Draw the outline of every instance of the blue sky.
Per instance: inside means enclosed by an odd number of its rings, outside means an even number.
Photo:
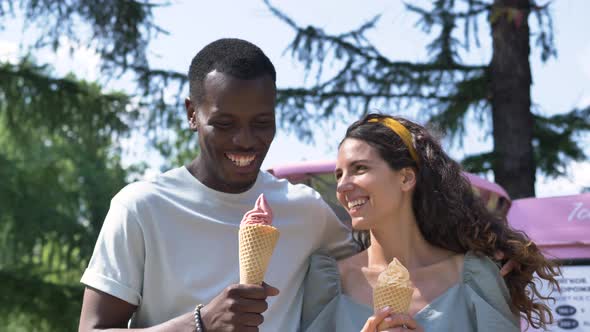
[[[157,37],[150,46],[149,56],[152,67],[186,71],[194,54],[207,43],[222,37],[235,37],[249,40],[261,47],[273,61],[278,71],[277,83],[279,87],[297,86],[303,82],[302,68],[285,50],[294,35],[293,31],[269,12],[261,0],[246,0],[186,1],[172,0],[170,6],[155,10],[155,21],[170,34]],[[544,114],[561,113],[590,103],[590,36],[582,30],[587,28],[587,14],[590,10],[590,0],[554,0],[551,5],[553,15],[558,58],[542,64],[535,49],[531,57],[534,84],[532,94],[537,110]],[[368,0],[361,2],[349,0],[334,1],[330,0],[320,1],[315,0],[276,1],[272,4],[291,15],[300,25],[314,24],[336,34],[358,26],[377,14],[382,13],[378,28],[367,34],[382,52],[393,59],[418,61],[427,58],[424,46],[430,38],[414,26],[417,17],[403,9],[401,1],[388,1]],[[336,144],[344,134],[345,124],[337,124],[328,137],[323,132],[317,133],[315,146],[302,144],[293,136],[279,131],[263,167],[303,160],[334,158]],[[87,79],[98,79],[111,88],[133,90],[127,81],[104,81],[98,71],[99,60],[92,50],[77,48],[73,55],[66,49],[59,50],[57,54],[43,52],[37,53],[37,60],[54,64],[58,73],[75,72],[77,76]],[[539,178],[537,182],[537,196],[542,197],[556,195],[577,194],[583,186],[590,186],[590,162],[571,163],[569,177],[554,179]],[[24,49],[30,34],[16,21],[6,23],[6,29],[0,32],[0,59],[15,59]],[[469,126],[469,136],[462,147],[447,145],[452,156],[460,158],[465,154],[491,149],[491,142],[474,123]],[[480,25],[481,49],[473,48],[463,58],[470,62],[487,63],[491,57],[489,32],[485,23]],[[126,159],[133,162],[147,157],[141,139],[137,138],[126,145],[131,149]],[[157,170],[159,161],[152,153],[147,159]],[[587,134],[583,139],[586,146],[590,146],[590,139]],[[428,3],[423,0],[412,2]]]

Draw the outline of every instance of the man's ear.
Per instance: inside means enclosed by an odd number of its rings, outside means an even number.
[[[190,97],[186,97],[188,98],[185,98],[185,106],[187,118],[189,125],[190,130],[195,131],[197,131],[197,118],[196,105],[191,101]]]
[[[409,191],[413,189],[415,187],[416,183],[416,173],[414,168],[410,167],[406,167],[402,169],[401,168],[400,173],[402,182],[401,185],[403,191]]]

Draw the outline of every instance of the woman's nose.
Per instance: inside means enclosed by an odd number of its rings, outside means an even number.
[[[343,193],[349,191],[353,189],[353,185],[348,179],[343,177],[338,182],[337,187],[336,189],[338,193]]]

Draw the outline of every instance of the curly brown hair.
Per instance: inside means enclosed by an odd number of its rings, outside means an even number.
[[[439,247],[458,253],[465,253],[471,251],[491,257],[500,252],[518,264],[504,279],[510,292],[513,310],[519,312],[534,328],[544,328],[553,322],[553,315],[545,302],[553,298],[541,294],[533,280],[537,277],[544,280],[550,285],[559,290],[559,285],[556,278],[560,273],[557,264],[545,258],[533,241],[523,232],[512,229],[504,215],[487,210],[481,199],[476,197],[468,180],[462,174],[462,167],[444,152],[438,141],[423,127],[406,119],[380,114],[370,114],[348,127],[344,140],[351,138],[362,140],[374,148],[393,170],[411,167],[415,169],[417,179],[412,202],[412,207],[421,233],[428,242]],[[381,119],[387,117],[393,118],[406,127],[413,136],[413,141],[418,157],[418,165],[411,156],[408,149],[400,137],[389,128],[378,122],[368,122],[372,119]],[[354,236],[363,248],[370,246],[368,232],[359,232]],[[506,258],[500,263],[506,263]]]

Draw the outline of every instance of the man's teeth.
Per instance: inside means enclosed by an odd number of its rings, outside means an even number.
[[[356,199],[358,200],[349,201],[348,204],[348,208],[351,209],[362,205],[366,203],[368,201],[365,199]]]
[[[240,167],[248,166],[249,165],[254,161],[255,157],[256,156],[239,156],[231,155],[227,154],[226,156],[236,165]]]

